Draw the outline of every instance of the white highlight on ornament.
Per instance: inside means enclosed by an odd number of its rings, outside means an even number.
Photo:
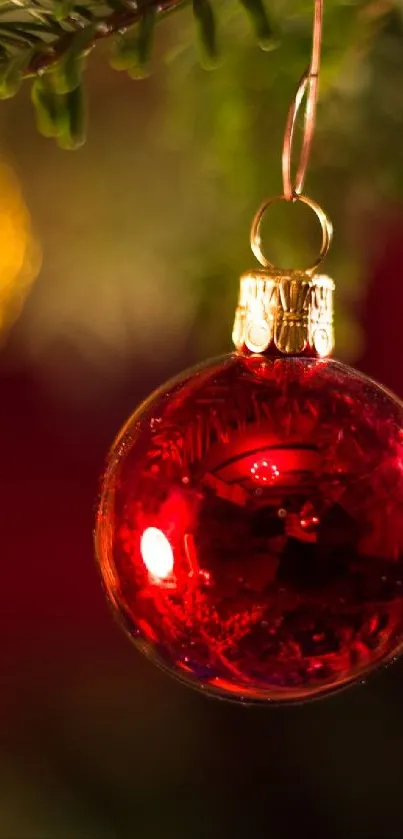
[[[154,527],[149,527],[142,534],[140,547],[143,560],[146,567],[150,574],[155,577],[161,579],[165,579],[171,575],[174,565],[174,558],[172,549],[169,541],[162,531]]]

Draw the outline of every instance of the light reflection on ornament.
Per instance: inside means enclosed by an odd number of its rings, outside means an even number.
[[[162,531],[154,527],[148,527],[143,533],[141,539],[141,552],[144,563],[149,573],[154,577],[161,580],[167,579],[172,573],[174,565],[174,561],[173,552],[169,541]]]
[[[259,483],[273,483],[280,477],[280,472],[276,465],[268,462],[267,460],[255,461],[250,470],[253,479]]]
[[[308,527],[318,525],[319,521],[318,517],[314,516],[313,515],[310,519],[302,518],[300,523],[302,528],[306,528]]]

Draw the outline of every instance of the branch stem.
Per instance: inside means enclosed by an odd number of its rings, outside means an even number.
[[[115,10],[106,18],[98,21],[95,25],[94,35],[85,52],[91,51],[98,42],[132,26],[138,22],[146,9],[155,9],[158,15],[164,16],[178,8],[185,5],[188,0],[148,0],[147,4],[138,5],[134,2],[123,8]],[[24,72],[24,78],[44,73],[60,60],[68,49],[77,32],[76,28],[74,31],[66,32],[47,46],[44,47],[44,51],[34,55]]]

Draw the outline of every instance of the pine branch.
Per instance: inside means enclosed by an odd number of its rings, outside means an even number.
[[[147,65],[151,55],[155,22],[191,2],[201,49],[202,62],[206,66],[215,66],[218,54],[213,0],[86,0],[0,0],[0,99],[15,96],[24,78],[34,77],[31,97],[34,105],[38,130],[47,137],[54,137],[62,148],[76,148],[83,143],[85,135],[85,106],[82,85],[82,76],[86,57],[100,40],[113,38],[113,49],[110,62],[115,69],[127,71],[131,77],[138,78],[147,74]],[[270,46],[271,28],[262,0],[238,0],[250,17],[259,42],[264,47]]]
[[[117,8],[108,14],[102,15],[96,14],[96,3],[93,15],[90,7],[85,9],[76,3],[57,30],[56,37],[46,47],[44,51],[34,54],[23,73],[24,78],[43,73],[61,60],[71,47],[78,32],[82,32],[85,27],[89,35],[85,50],[86,54],[90,52],[99,40],[103,40],[119,33],[123,34],[142,19],[147,11],[155,11],[156,16],[162,17],[186,4],[189,0],[144,0],[141,6],[134,0],[127,0],[127,3],[119,3]],[[38,24],[44,33],[46,18],[43,24]],[[0,22],[0,39],[3,30]],[[25,24],[25,33],[28,28]]]

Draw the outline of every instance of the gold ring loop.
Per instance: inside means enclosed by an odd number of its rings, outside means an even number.
[[[326,256],[329,250],[333,233],[332,225],[326,214],[320,206],[314,201],[308,197],[303,195],[295,195],[293,199],[293,203],[300,202],[306,205],[315,212],[321,226],[322,232],[322,242],[320,252],[317,259],[311,267],[307,268],[304,272],[308,274],[313,274],[320,265]],[[260,229],[263,218],[267,210],[272,204],[289,200],[284,195],[278,195],[266,200],[262,205],[254,217],[251,228],[250,240],[251,248],[255,256],[263,267],[274,270],[278,270],[274,264],[269,261],[262,251]]]

